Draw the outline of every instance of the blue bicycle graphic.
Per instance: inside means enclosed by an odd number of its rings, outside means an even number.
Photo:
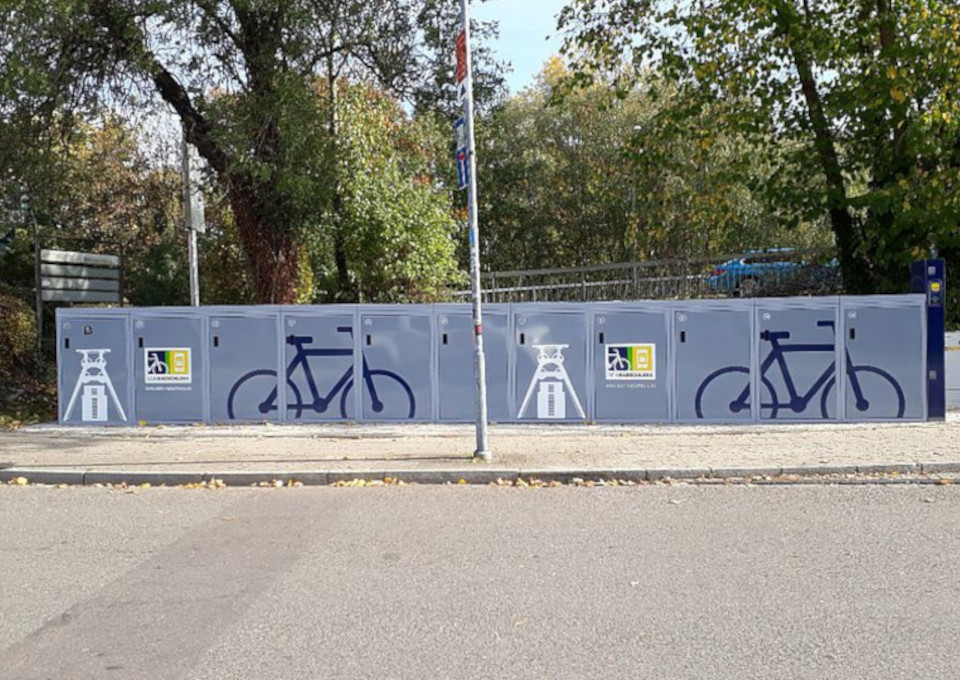
[[[286,407],[296,420],[301,418],[304,411],[308,409],[320,414],[326,412],[339,395],[340,416],[345,419],[353,385],[353,364],[349,366],[326,394],[321,395],[312,371],[309,358],[353,357],[353,348],[306,348],[314,342],[313,337],[291,335],[286,338],[286,344],[296,347],[296,352],[286,369],[286,381],[293,399],[289,399]],[[257,411],[264,416],[278,410],[278,388],[277,371],[272,369],[259,369],[242,376],[233,386],[228,397],[228,417],[235,421],[235,406],[257,402]],[[410,419],[415,418],[416,406],[414,394],[407,382],[397,374],[387,370],[370,369],[364,356],[362,368],[362,376],[374,413],[381,413],[386,405],[381,395],[402,393],[405,397],[408,407],[405,411]],[[292,378],[298,370],[302,371],[310,391],[310,401],[305,402],[299,389]],[[337,327],[338,332],[353,336],[352,326]]]
[[[836,382],[835,361],[830,364],[807,391],[801,394],[797,389],[787,361],[787,355],[797,353],[835,353],[835,344],[784,344],[780,341],[790,339],[790,332],[764,331],[760,339],[770,343],[770,352],[760,366],[760,379],[765,391],[761,404],[761,419],[776,419],[782,408],[799,414],[805,412],[809,404],[820,394],[820,410],[823,419],[830,419],[831,394]],[[867,418],[902,418],[905,411],[905,398],[900,385],[889,373],[875,366],[855,364],[847,347],[846,352],[846,368],[847,380],[854,397],[855,408]],[[732,414],[750,411],[750,372],[747,367],[734,366],[720,369],[711,374],[702,382],[696,394],[695,407],[698,418],[704,419],[705,405],[722,404]],[[767,374],[775,363],[779,368],[790,399],[781,400]],[[817,321],[819,327],[835,329],[835,321]],[[724,394],[734,397],[729,403],[722,398]]]

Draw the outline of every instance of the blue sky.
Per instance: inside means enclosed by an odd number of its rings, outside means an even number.
[[[553,54],[558,53],[562,42],[556,34],[556,16],[568,0],[489,0],[485,2],[471,2],[471,14],[476,19],[500,21],[500,38],[493,46],[499,59],[513,63],[513,71],[507,75],[507,83],[511,92],[515,93],[530,85],[546,59]]]

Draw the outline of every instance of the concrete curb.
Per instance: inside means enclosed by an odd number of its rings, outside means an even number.
[[[0,484],[22,477],[30,483],[84,486],[115,484],[163,486],[176,486],[221,480],[228,487],[242,487],[277,481],[298,482],[306,486],[323,486],[359,480],[393,480],[422,485],[460,484],[485,485],[502,481],[514,484],[518,479],[570,483],[578,480],[600,482],[612,481],[651,482],[668,479],[690,481],[697,483],[716,483],[728,480],[747,480],[767,484],[820,483],[854,483],[866,476],[879,476],[879,481],[911,483],[919,481],[915,475],[944,474],[960,474],[960,463],[933,462],[856,465],[735,468],[694,468],[526,469],[472,467],[463,469],[417,470],[342,470],[294,472],[288,471],[247,471],[199,472],[177,471],[96,470],[11,467],[0,469]]]

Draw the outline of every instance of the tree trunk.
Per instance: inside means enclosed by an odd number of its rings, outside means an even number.
[[[244,183],[234,179],[228,179],[228,197],[235,217],[239,238],[252,275],[256,300],[261,304],[294,304],[298,301],[299,249],[294,239],[287,233],[277,229],[260,218],[251,192]]]
[[[165,68],[149,49],[142,31],[122,4],[108,0],[93,0],[89,7],[91,15],[106,32],[106,36],[116,54],[137,65],[151,78],[159,94],[174,110],[183,124],[188,140],[210,164],[225,188],[234,214],[242,247],[253,276],[256,299],[261,303],[295,303],[298,297],[299,247],[285,227],[265,218],[254,183],[233,168],[235,159],[217,142],[211,123],[194,104],[189,94],[172,72]],[[251,91],[268,102],[275,94],[275,82],[279,65],[277,58],[281,37],[279,10],[262,11],[232,3],[243,35],[238,45],[245,56]],[[282,154],[276,118],[269,118],[264,133],[254,147],[259,162],[274,166]]]
[[[860,254],[854,218],[849,210],[845,182],[830,124],[825,114],[813,71],[812,59],[804,47],[804,36],[796,34],[794,27],[801,23],[796,8],[789,2],[781,2],[776,6],[781,32],[791,39],[789,45],[807,108],[808,119],[814,136],[814,144],[827,188],[829,220],[836,239],[840,264],[845,286],[849,292],[861,294],[872,293],[875,286],[868,264]]]
[[[333,191],[332,207],[334,222],[334,257],[337,274],[338,290],[335,297],[341,302],[355,302],[350,280],[343,221],[344,205],[340,173],[339,132],[338,99],[338,79],[334,62],[334,57],[332,52],[327,61],[328,70],[329,130],[333,152],[333,175],[332,179]]]

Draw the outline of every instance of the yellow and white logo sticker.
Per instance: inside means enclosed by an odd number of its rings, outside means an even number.
[[[192,379],[191,352],[190,348],[146,348],[145,353],[145,383],[149,385],[164,384],[190,384]]]
[[[611,381],[651,381],[656,380],[656,344],[609,344],[605,346],[606,364],[606,380]]]

